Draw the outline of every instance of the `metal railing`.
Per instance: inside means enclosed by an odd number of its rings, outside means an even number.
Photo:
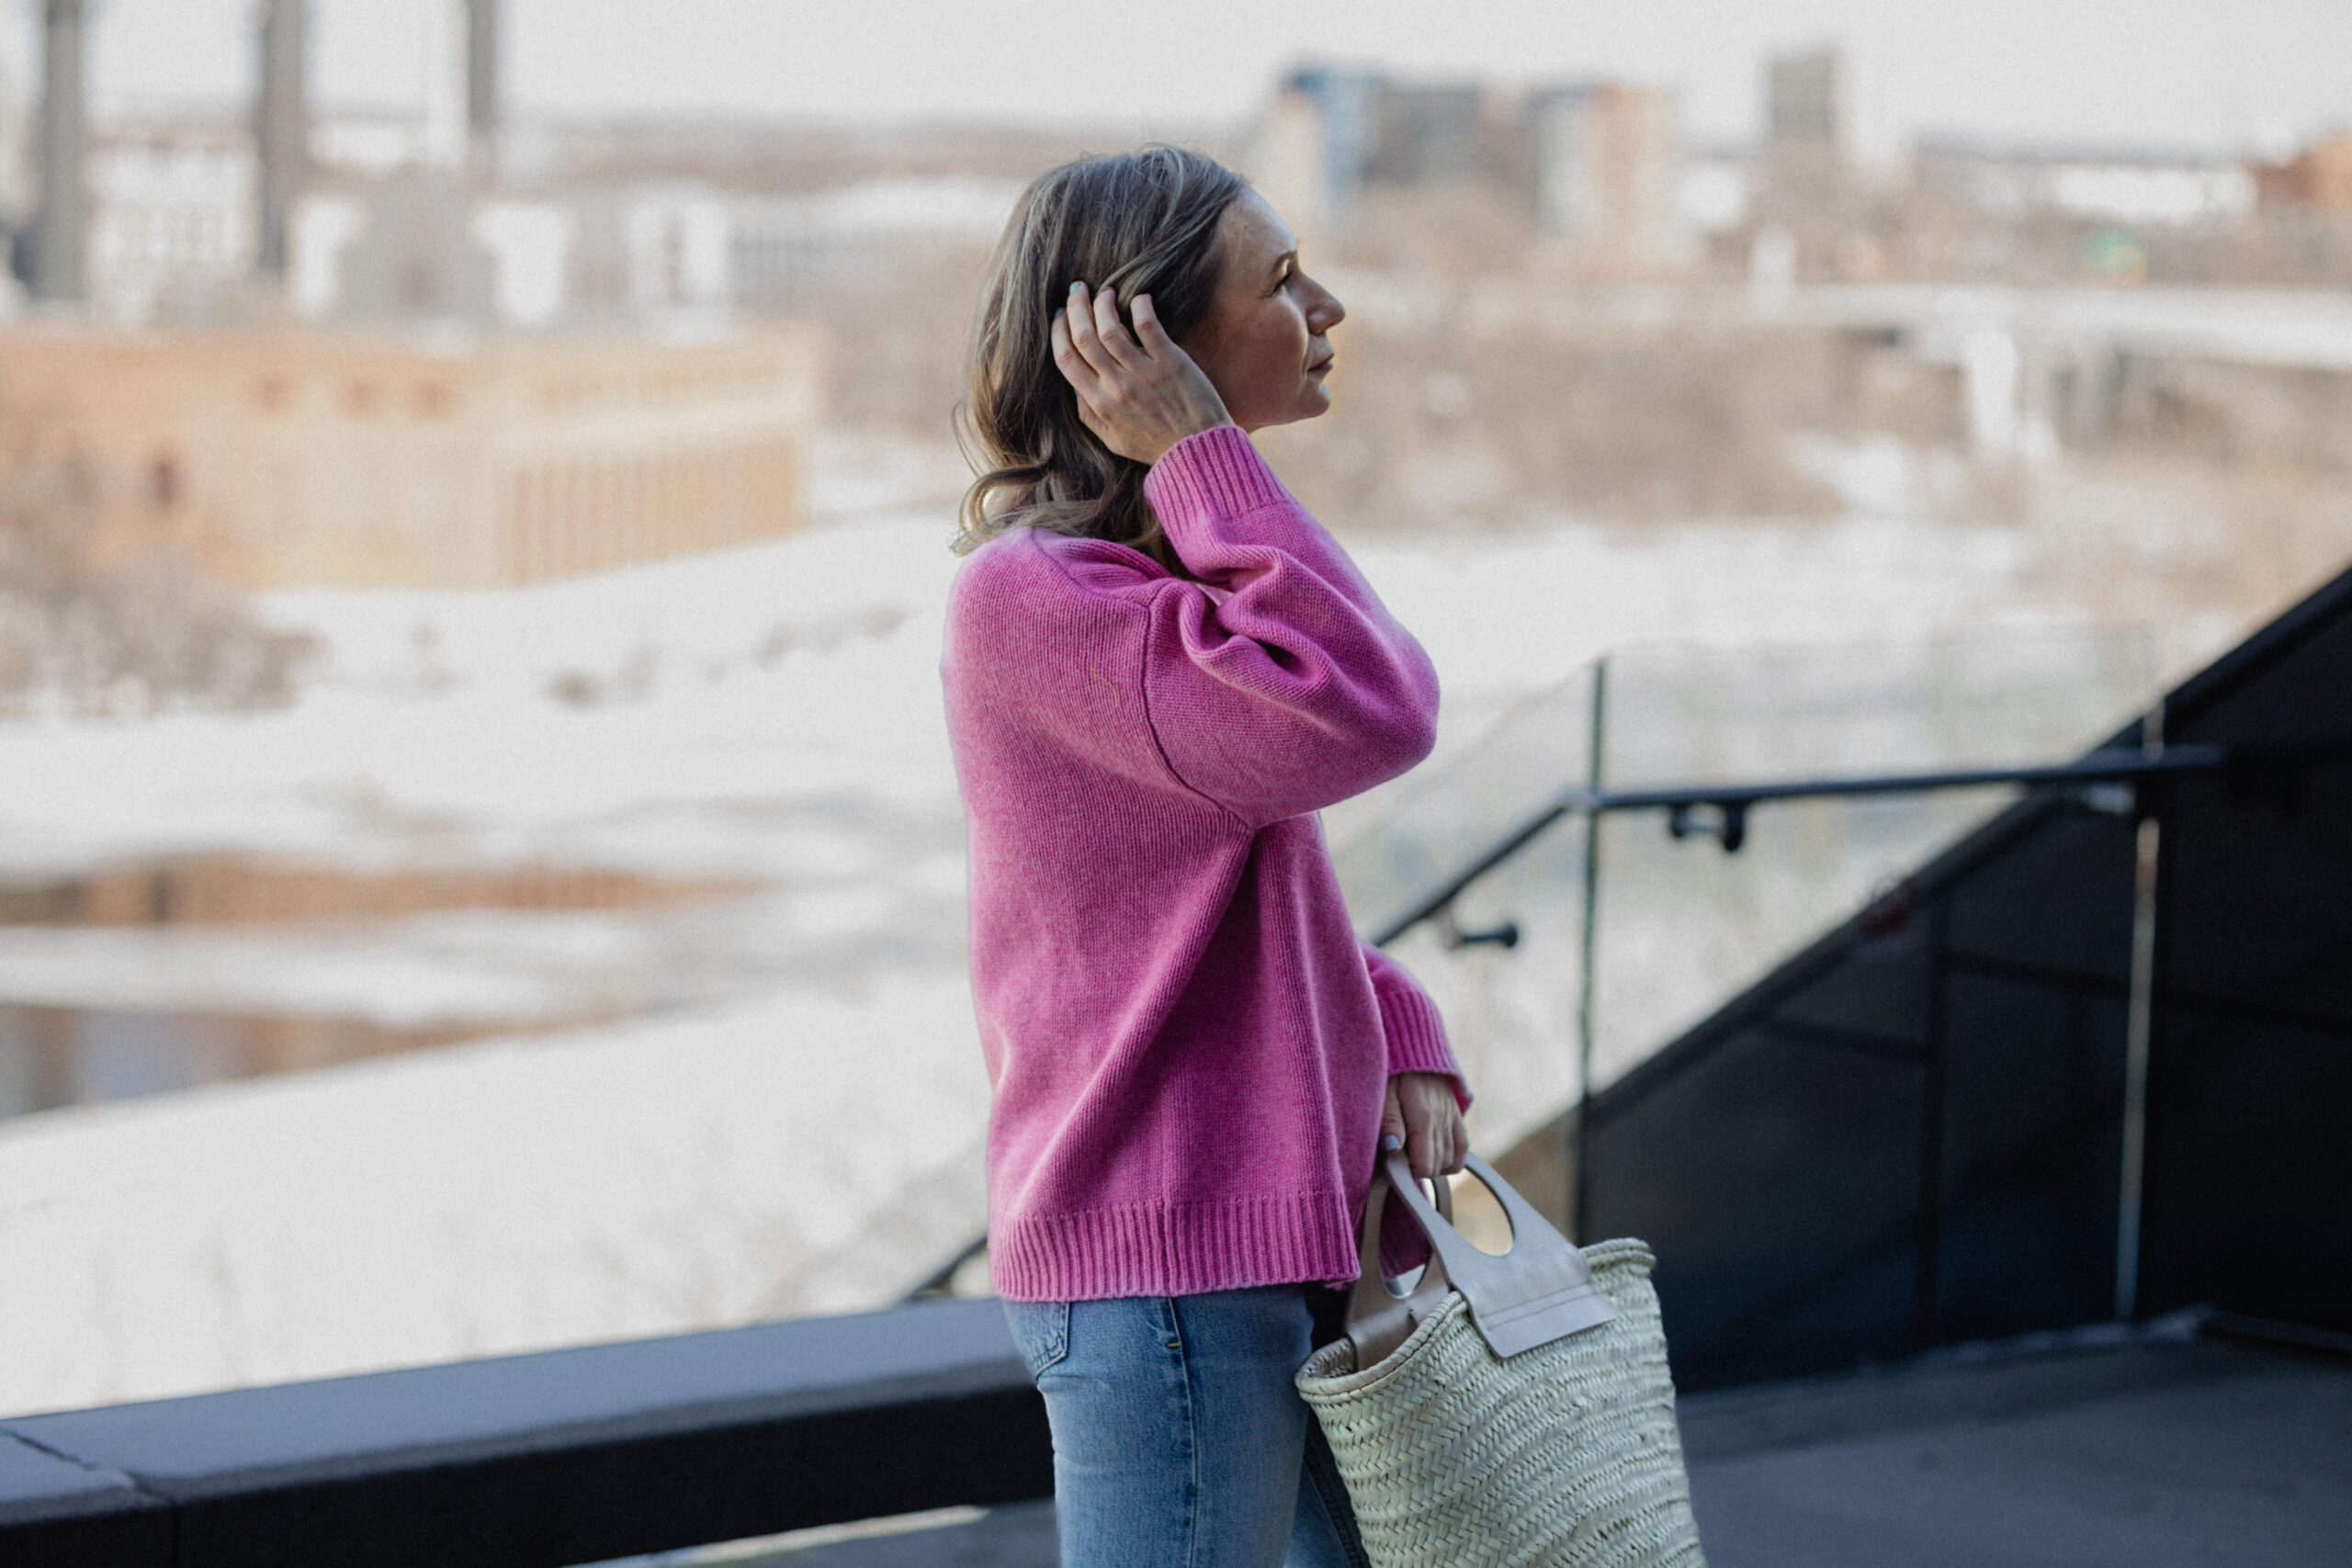
[[[2007,784],[2032,786],[2119,784],[2156,775],[2223,771],[2234,765],[2228,749],[2209,744],[2144,750],[2098,750],[2071,762],[1749,783],[1686,784],[1617,792],[1580,786],[1567,790],[1467,863],[1373,936],[1374,944],[1385,947],[1425,921],[1443,919],[1460,895],[1521,853],[1549,829],[1568,818],[1662,809],[1671,837],[1711,836],[1728,852],[1737,852],[1746,841],[1748,813],[1757,805],[1783,801],[1943,792]],[[1496,934],[1456,932],[1449,936],[1450,946],[1489,941],[1514,946],[1516,939]]]
[[[1930,794],[2007,785],[2033,791],[2076,790],[2089,805],[2119,815],[2138,814],[2137,783],[2166,776],[2248,770],[2247,762],[2222,745],[2163,745],[2161,705],[2143,717],[2141,747],[2102,747],[2071,761],[1611,790],[1600,787],[1600,726],[1605,708],[1605,663],[1595,668],[1591,784],[1566,789],[1383,926],[1372,940],[1384,948],[1428,922],[1449,948],[1485,944],[1515,948],[1521,933],[1512,919],[1481,930],[1464,930],[1454,920],[1453,905],[1465,892],[1521,855],[1555,827],[1578,818],[1585,823],[1577,1040],[1578,1056],[1571,1221],[1577,1235],[1585,1234],[1590,1172],[1583,1122],[1590,1102],[1596,1041],[1593,1005],[1600,905],[1600,819],[1613,814],[1662,811],[1671,838],[1713,837],[1726,853],[1738,853],[1747,840],[1749,812],[1775,802]],[[2122,1150],[2115,1276],[2115,1314],[2122,1320],[2134,1316],[2143,1179],[2149,1022],[2152,1013],[2158,839],[2154,818],[2141,815],[2128,1016]],[[2273,759],[2261,769],[2267,776],[2291,781],[2297,761]]]

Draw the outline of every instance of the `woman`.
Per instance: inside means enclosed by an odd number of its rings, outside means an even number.
[[[1314,812],[1409,769],[1430,749],[1438,693],[1430,662],[1334,543],[1256,457],[1248,432],[1323,413],[1340,303],[1302,271],[1290,230],[1237,175],[1196,153],[1160,147],[1060,167],[1029,187],[997,252],[973,341],[968,423],[988,467],[967,495],[943,673],[970,833],[972,969],[980,1034],[994,1089],[989,1153],[992,1278],[1047,1404],[1064,1562],[1091,1568],[1362,1563],[1343,1490],[1290,1378],[1310,1351],[1317,1305],[1358,1272],[1356,1226],[1383,1135],[1401,1137],[1421,1175],[1460,1168],[1465,1098],[1434,1006],[1396,965],[1353,936]]]

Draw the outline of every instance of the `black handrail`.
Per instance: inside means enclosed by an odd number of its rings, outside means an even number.
[[[1579,786],[1568,789],[1482,852],[1372,938],[1375,945],[1385,946],[1423,922],[1444,915],[1463,892],[1514,857],[1557,822],[1571,817],[1662,809],[1676,838],[1701,831],[1717,838],[1726,851],[1735,852],[1744,843],[1746,814],[1755,805],[1787,800],[1947,791],[2002,784],[2039,785],[2119,783],[2153,775],[2223,771],[2233,764],[2230,749],[2214,745],[2180,745],[2141,750],[2104,749],[2064,763],[1718,784],[1681,784],[1638,790],[1609,791]],[[1718,813],[1714,824],[1700,824],[1695,815],[1705,808]]]

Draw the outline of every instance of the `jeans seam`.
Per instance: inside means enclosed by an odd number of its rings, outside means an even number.
[[[1198,1409],[1193,1382],[1187,1337],[1183,1329],[1180,1302],[1174,1297],[1165,1298],[1179,1376],[1184,1398],[1185,1435],[1188,1462],[1188,1489],[1185,1515],[1187,1568],[1197,1568],[1201,1545],[1199,1513],[1203,1493],[1201,1471],[1202,1449],[1198,1428]]]

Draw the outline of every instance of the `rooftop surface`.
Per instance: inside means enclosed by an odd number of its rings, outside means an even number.
[[[2352,1359],[2224,1339],[2183,1337],[1947,1352],[1884,1369],[1702,1394],[1683,1401],[1681,1423],[1710,1568],[2339,1568],[2352,1558]],[[903,1533],[797,1543],[788,1549],[668,1554],[639,1562],[852,1568],[1047,1568],[1056,1561],[1050,1504],[1032,1504]]]

